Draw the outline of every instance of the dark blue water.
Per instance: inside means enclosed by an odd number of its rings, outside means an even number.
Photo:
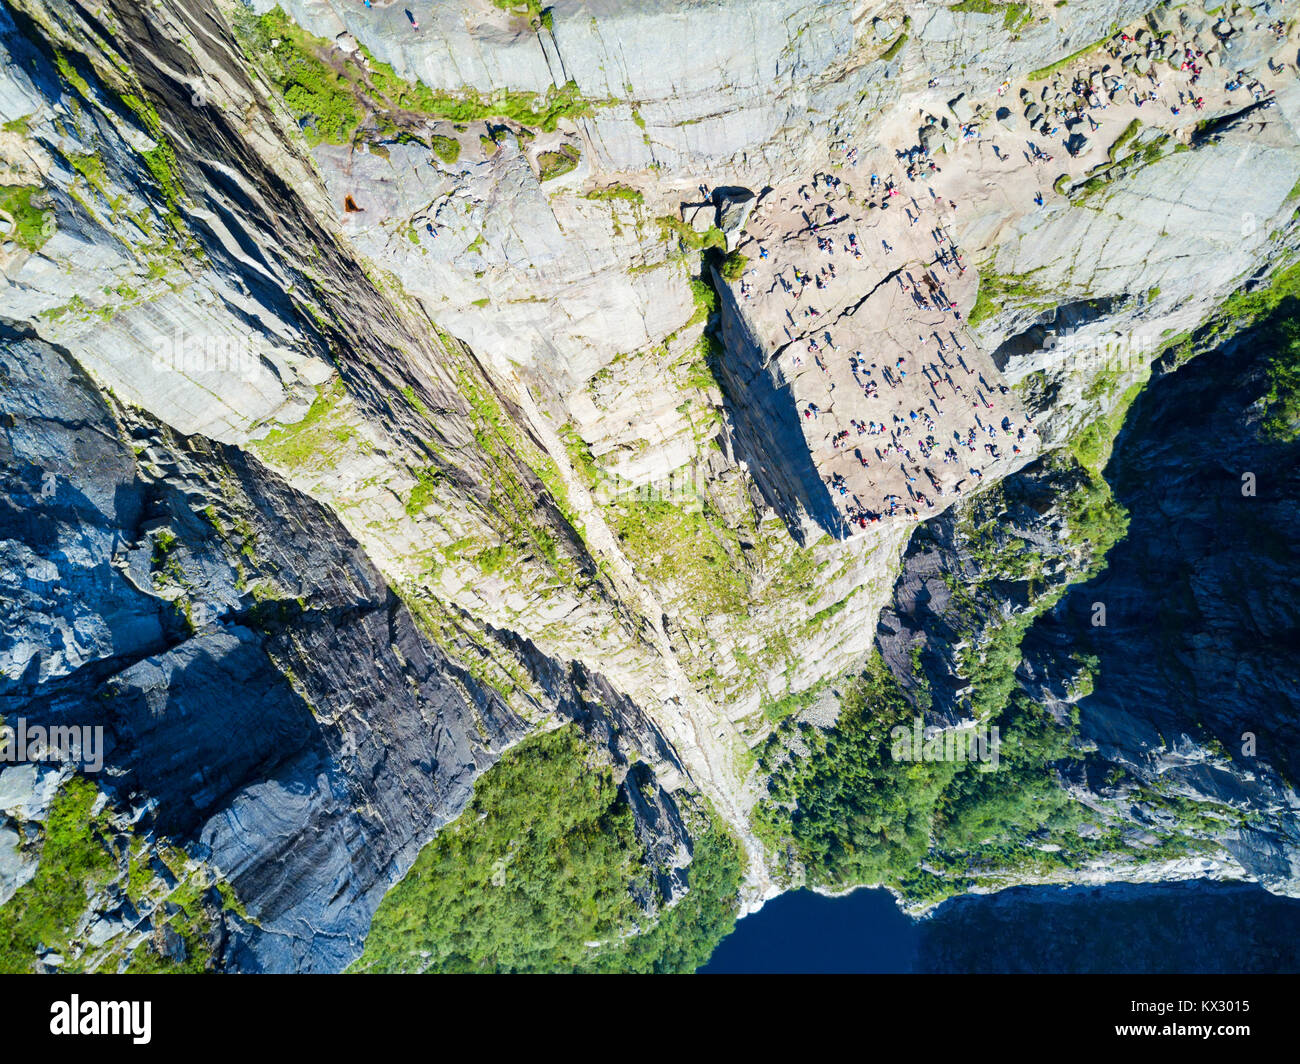
[[[959,898],[919,922],[904,916],[884,890],[862,890],[830,899],[804,890],[782,895],[740,922],[701,971],[707,973],[1223,973],[1300,972],[1300,900],[1275,897],[1257,887],[1200,881],[1179,884],[1017,888],[991,896]]]
[[[804,890],[784,894],[767,903],[759,912],[739,921],[736,930],[718,946],[703,972],[810,973],[889,973],[912,971],[918,939],[917,924],[899,910],[890,894],[883,890],[860,890],[832,899]]]

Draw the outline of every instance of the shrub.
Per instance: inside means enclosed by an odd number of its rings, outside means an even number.
[[[748,257],[738,252],[731,252],[725,259],[721,268],[721,272],[724,279],[730,282],[738,281],[747,267]]]
[[[430,138],[430,146],[435,155],[444,163],[450,165],[456,163],[460,154],[461,146],[457,139],[443,135],[435,135]]]
[[[33,186],[0,186],[0,209],[13,221],[6,238],[31,251],[39,250],[52,234],[53,228],[48,222],[52,222],[54,215],[41,208],[38,204],[43,194],[42,190]]]
[[[538,154],[539,177],[542,182],[550,181],[572,171],[577,167],[580,156],[580,151],[575,145],[565,144],[557,151],[544,151]]]

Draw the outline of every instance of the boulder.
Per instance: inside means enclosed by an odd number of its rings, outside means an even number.
[[[189,955],[184,938],[168,924],[162,928],[159,950],[162,955],[175,962],[180,963],[185,961]]]
[[[877,42],[884,43],[893,40],[899,31],[899,24],[894,19],[877,18],[873,19],[873,29]]]
[[[125,899],[115,910],[97,915],[87,927],[86,936],[88,943],[94,947],[99,947],[111,939],[128,931],[139,922],[139,915],[129,899]]]
[[[728,250],[733,250],[756,203],[755,195],[750,189],[736,187],[715,190],[714,199],[717,209],[717,224],[727,238]]]
[[[716,224],[717,212],[712,203],[700,205],[689,205],[683,207],[683,219],[696,233],[705,233]]]
[[[7,824],[0,824],[0,905],[6,904],[18,889],[33,878],[37,870],[37,860],[24,851],[19,833]]]

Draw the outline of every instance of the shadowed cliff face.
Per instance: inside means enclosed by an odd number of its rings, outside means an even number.
[[[748,464],[768,505],[781,515],[795,537],[812,541],[824,533],[840,538],[847,534],[846,524],[810,455],[799,427],[801,415],[791,391],[766,362],[769,355],[752,333],[730,289],[715,269],[712,273],[722,301],[721,332],[726,354],[717,367],[726,388],[728,414],[734,427],[734,445],[738,459]]]
[[[1263,369],[1279,343],[1272,330],[1262,327],[1163,380],[1140,400],[1120,438],[1108,474],[1131,517],[1130,532],[1098,579],[1072,593],[1062,609],[1070,616],[1082,615],[1096,601],[1106,605],[1106,627],[1088,630],[1104,676],[1088,707],[1121,711],[1143,719],[1165,735],[1189,723],[1223,744],[1235,760],[1243,731],[1256,732],[1260,756],[1294,782],[1300,775],[1300,671],[1295,654],[1300,626],[1300,555],[1294,533],[1300,518],[1300,447],[1268,438],[1256,403],[1268,388]]]
[[[917,533],[907,553],[893,604],[882,614],[877,641],[892,673],[918,706],[932,696],[931,722],[947,725],[988,712],[979,699],[988,671],[974,669],[969,647],[996,646],[999,628],[1029,621],[1024,639],[1006,665],[1008,690],[1025,691],[1074,733],[1079,749],[1094,751],[1064,783],[1085,804],[1117,810],[1137,862],[1155,824],[1171,824],[1162,796],[1181,801],[1181,825],[1212,859],[1188,871],[1255,878],[1276,893],[1297,894],[1295,761],[1300,675],[1294,650],[1300,586],[1294,545],[1286,530],[1295,525],[1300,491],[1297,444],[1275,442],[1262,432],[1260,398],[1268,389],[1265,368],[1281,341],[1268,324],[1198,358],[1175,374],[1158,377],[1138,400],[1105,471],[1117,504],[1127,512],[1127,531],[1100,561],[1094,544],[1071,535],[1084,473],[1057,460],[1041,460]],[[1017,572],[1016,559],[1030,549],[1045,559]],[[1254,472],[1257,494],[1243,494],[1243,474]],[[1118,878],[1144,877],[1117,864],[1111,874]],[[1057,600],[1051,591],[1083,578]]]
[[[1130,517],[1129,535],[1111,552],[1105,572],[1070,593],[1031,635],[1026,648],[1032,666],[1073,642],[1098,658],[1096,689],[1079,703],[1081,732],[1103,756],[1148,779],[1161,778],[1178,791],[1258,813],[1227,845],[1246,869],[1271,888],[1295,892],[1300,871],[1296,856],[1297,752],[1300,748],[1300,557],[1293,532],[1300,517],[1300,445],[1273,440],[1261,427],[1260,397],[1268,391],[1266,367],[1282,341],[1268,323],[1155,383],[1139,400],[1118,441],[1107,474]],[[1275,322],[1295,313],[1294,302],[1287,302]],[[1099,605],[1104,608],[1104,626],[1091,623]]]
[[[235,929],[227,964],[273,970],[336,969],[356,955],[375,904],[430,833],[467,801],[474,776],[527,727],[496,695],[459,670],[424,636],[350,538],[320,506],[292,491],[248,457],[198,440],[182,441],[155,427],[120,418],[63,355],[43,343],[10,335],[3,351],[7,487],[0,531],[12,564],[6,567],[4,712],[38,723],[101,725],[106,729],[106,782],[120,805],[146,809],[154,831],[190,845],[230,881],[257,924]]]
[[[931,712],[946,725],[973,717],[971,682],[962,653],[979,646],[1001,626],[1045,608],[1052,596],[1098,561],[1096,544],[1072,536],[1063,500],[1085,489],[1087,475],[1075,465],[1043,459],[1006,478],[997,487],[921,526],[910,542],[891,603],[882,611],[876,635],[877,644],[893,675],[916,704],[922,704],[928,692],[933,698]],[[1016,554],[1036,554],[1035,560],[1016,564]]]
[[[222,964],[232,968],[336,971],[358,955],[374,907],[429,837],[467,802],[474,778],[529,727],[495,692],[455,664],[426,636],[333,516],[241,452],[169,432],[114,410],[62,352],[10,330],[2,352],[5,489],[0,528],[6,559],[3,713],[38,723],[105,727],[105,782],[119,806],[140,809],[154,833],[180,842],[230,881],[254,923],[231,918]],[[537,715],[555,708],[616,755],[622,741],[662,760],[674,755],[638,710],[599,677],[573,674],[521,641],[508,648],[529,664],[540,685]],[[668,898],[683,887],[685,875],[669,868],[686,836],[672,800],[643,765],[636,819]]]

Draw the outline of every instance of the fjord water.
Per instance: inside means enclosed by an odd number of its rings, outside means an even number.
[[[1273,896],[1258,886],[1200,881],[1147,885],[1116,884],[1094,887],[1028,887],[951,901],[927,918],[915,921],[902,914],[886,890],[866,889],[831,898],[803,890],[780,896],[739,923],[701,971],[705,973],[1108,973],[1217,973],[1300,972],[1300,900]]]
[[[1265,326],[1152,382],[1134,406],[1105,474],[1130,515],[1129,535],[1111,551],[1104,573],[1076,589],[1031,628],[1022,647],[1027,657],[1080,650],[1099,658],[1096,688],[1080,705],[1083,735],[1121,747],[1131,736],[1188,734],[1235,752],[1245,731],[1260,742],[1260,756],[1295,780],[1300,749],[1300,564],[1293,532],[1300,522],[1300,447],[1261,434],[1257,400],[1267,389],[1267,363],[1279,350],[1277,332]],[[884,890],[861,890],[833,898],[801,891],[775,898],[721,943],[703,972],[1300,972],[1300,899],[1278,897],[1255,885],[1198,879],[1176,883],[1020,888],[950,901],[920,922],[905,917]],[[1088,624],[1092,602],[1106,601],[1110,619],[1104,631]],[[1255,473],[1259,490],[1244,502],[1239,486],[1244,472]]]
[[[803,890],[783,894],[768,902],[760,911],[739,921],[735,931],[718,946],[708,964],[699,971],[706,973],[894,973],[914,970],[919,935],[918,924],[902,913],[887,890],[862,889],[834,898]]]

